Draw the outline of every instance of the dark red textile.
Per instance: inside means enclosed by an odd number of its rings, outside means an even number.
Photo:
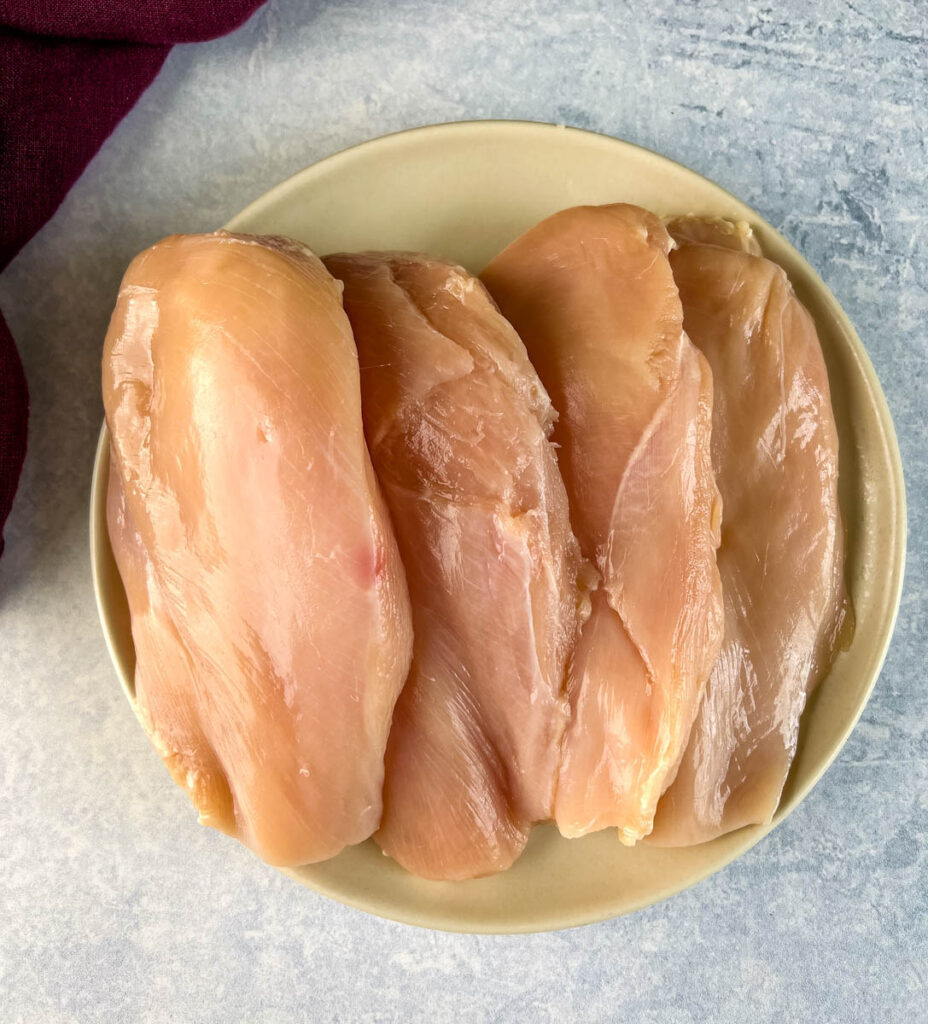
[[[42,0],[0,0],[0,271],[53,213],[102,143],[153,80],[174,43],[201,41],[221,35],[241,25],[264,0]],[[0,552],[2,548],[2,530],[12,501],[25,452],[28,398],[21,364],[5,321],[0,313]]]
[[[159,45],[204,41],[226,34],[243,23],[260,5],[263,0],[137,0],[134,5],[121,0],[0,0],[0,24],[33,34],[66,38],[110,39]]]

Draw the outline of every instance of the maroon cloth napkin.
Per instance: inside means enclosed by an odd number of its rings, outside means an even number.
[[[264,0],[20,0],[0,0],[0,271],[53,213],[99,147],[155,77],[174,43],[204,41],[226,33],[242,24]],[[12,503],[26,449],[28,395],[21,362],[5,320],[0,312],[0,554],[3,548],[2,530]]]

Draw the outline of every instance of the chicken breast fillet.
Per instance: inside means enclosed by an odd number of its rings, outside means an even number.
[[[564,694],[566,661],[578,633],[584,602],[580,548],[570,528],[566,494],[548,436],[555,413],[516,333],[498,312],[481,284],[459,267],[414,254],[374,253],[329,257],[325,264],[345,284],[345,303],[359,350],[365,428],[371,455],[392,515],[408,578],[416,629],[411,674],[398,704],[388,749],[383,821],[375,838],[384,851],[413,873],[432,879],[463,879],[508,868],[522,850],[532,821],[551,817],[560,745],[569,710]]]
[[[633,843],[650,832],[658,799],[674,775],[721,641],[721,591],[715,556],[719,540],[720,505],[710,460],[712,385],[708,364],[684,334],[681,305],[668,260],[671,239],[659,219],[638,207],[620,204],[561,211],[530,230],[493,260],[481,276],[500,308],[519,332],[559,415],[553,436],[570,501],[571,520],[585,554],[603,577],[569,669],[569,695],[573,716],[565,735],[554,814],[563,835],[576,836],[615,825],[623,842]]]
[[[384,754],[393,710],[411,659],[411,616],[402,564],[363,439],[357,356],[337,284],[310,250],[291,241],[220,233],[169,237],[136,257],[123,280],[103,351],[103,398],[112,439],[109,523],[112,545],[128,595],[137,660],[135,683],[138,714],[178,783],[186,788],[204,822],[237,836],[273,865],[295,865],[324,859],[369,836],[380,823]]]
[[[776,809],[796,747],[801,713],[807,696],[831,663],[842,627],[850,627],[849,607],[843,580],[844,534],[838,501],[838,436],[831,407],[828,376],[813,320],[792,291],[784,270],[758,255],[760,249],[747,234],[739,250],[730,224],[707,220],[700,225],[671,223],[680,247],[670,258],[683,303],[686,331],[711,363],[715,385],[712,458],[725,506],[719,559],[725,601],[725,639],[675,782],[662,798],[651,839],[659,845],[683,845],[705,841],[749,823],[768,823]]]

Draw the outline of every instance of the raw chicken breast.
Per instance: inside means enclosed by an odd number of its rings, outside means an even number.
[[[410,587],[415,627],[414,657],[409,679],[398,704],[388,749],[383,821],[376,838],[383,850],[414,874],[433,879],[463,879],[508,868],[522,850],[532,821],[551,817],[560,742],[569,711],[564,692],[566,659],[578,635],[583,600],[579,546],[570,529],[567,499],[548,435],[555,414],[517,335],[497,311],[482,285],[461,268],[410,253],[331,256],[326,265],[345,285],[344,300],[359,350],[365,428],[371,455],[394,521]]]
[[[324,859],[372,834],[380,822],[384,754],[393,709],[411,659],[411,618],[403,569],[363,439],[357,357],[337,284],[314,255],[295,242],[222,233],[168,238],[136,257],[124,277],[103,352],[103,396],[112,442],[109,531],[129,601],[137,660],[135,684],[138,714],[177,782],[186,788],[204,823],[238,836],[271,864],[294,865]]]
[[[793,292],[784,272],[771,262],[727,245],[698,244],[732,237],[715,222],[675,236],[682,246],[670,257],[684,307],[686,330],[711,363],[714,379],[713,460],[724,505],[722,542],[718,557],[725,599],[725,639],[676,779],[661,801],[651,839],[662,846],[699,843],[747,824],[769,822],[776,808],[796,747],[800,716],[808,693],[830,665],[842,624],[849,621],[843,578],[844,536],[837,495],[838,438],[831,408],[828,378],[814,323]]]
[[[556,824],[567,837],[617,825],[621,841],[630,844],[649,833],[659,797],[676,770],[721,640],[721,593],[715,555],[719,539],[720,506],[710,461],[712,386],[708,364],[684,335],[680,303],[667,256],[672,241],[658,218],[640,208],[620,205],[567,209],[538,224],[493,260],[482,276],[501,309],[518,330],[560,416],[553,434],[570,501],[571,518],[584,554],[594,562],[603,579],[571,663],[569,695],[573,716],[565,735],[555,807]]]
[[[107,523],[113,553],[127,593],[137,670],[135,711],[178,785],[187,789],[202,823],[235,835],[233,801],[225,773],[200,724],[192,704],[182,696],[189,679],[196,670],[179,637],[150,559],[134,525],[126,503],[124,486],[112,460],[107,497]],[[163,741],[155,723],[170,721],[172,741],[170,746]]]

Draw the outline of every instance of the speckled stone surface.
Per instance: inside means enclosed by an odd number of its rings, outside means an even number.
[[[925,511],[928,500],[928,22],[921,2],[726,3],[446,2],[362,0],[340,3],[276,0],[224,41],[175,49],[159,79],[96,158],[57,215],[0,279],[0,304],[21,347],[32,394],[31,448],[0,566],[0,1017],[4,1021],[530,1021],[737,1022],[756,1019],[851,1022],[928,1020],[928,578]],[[626,919],[558,934],[496,938],[428,933],[368,917],[297,887],[221,836],[200,828],[137,726],[108,661],[93,602],[87,548],[88,477],[101,413],[97,375],[101,342],[120,275],[134,252],[167,232],[212,229],[280,179],[322,156],[381,133],[430,122],[487,117],[547,120],[594,128],[658,150],[713,178],[757,208],[808,256],[855,322],[885,387],[899,434],[907,477],[910,528],[907,579],[897,631],[878,687],[848,745],[814,792],[783,826],[735,864],[688,893]]]

